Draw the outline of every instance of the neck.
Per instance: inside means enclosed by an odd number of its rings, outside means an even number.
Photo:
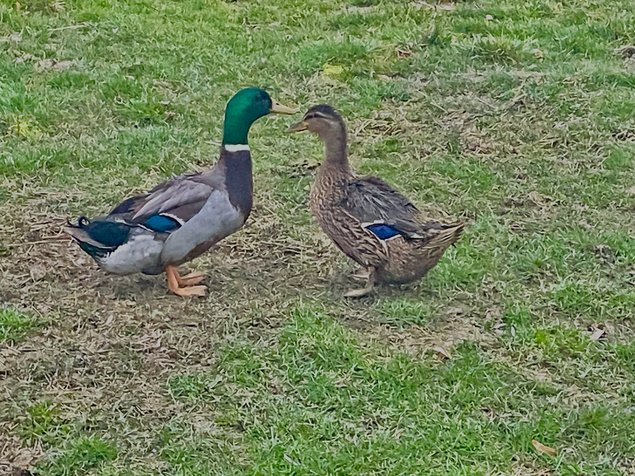
[[[338,130],[340,131],[330,133],[329,136],[324,138],[325,148],[325,165],[332,169],[335,169],[346,174],[351,174],[347,156],[347,139],[345,130]]]
[[[225,185],[230,202],[238,209],[242,212],[245,218],[249,215],[252,205],[253,184],[252,173],[252,162],[249,147],[245,145],[240,145],[224,144],[221,149],[221,154],[219,162],[224,167],[225,177]]]
[[[224,122],[223,138],[222,143],[225,145],[248,145],[248,135],[251,123],[248,123],[241,118],[228,114],[226,114]]]

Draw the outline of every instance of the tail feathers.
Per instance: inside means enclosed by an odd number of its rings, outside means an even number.
[[[412,237],[418,241],[418,246],[434,254],[439,252],[443,253],[448,248],[454,244],[459,238],[464,228],[464,223],[459,222],[448,224],[444,224],[437,222],[428,222],[422,225],[421,231]]]
[[[72,237],[80,246],[85,251],[92,256],[100,256],[113,251],[127,241],[130,233],[130,225],[124,222],[105,219],[99,219],[91,220],[84,216],[80,216],[75,224],[68,221],[64,231]]]
[[[454,244],[460,237],[462,233],[465,226],[463,222],[458,222],[451,224],[446,224],[442,225],[442,229],[435,237],[431,239],[429,245],[434,246],[445,249]]]
[[[69,220],[67,220],[67,225],[63,229],[64,232],[68,234],[76,241],[80,243],[86,243],[98,247],[106,247],[105,245],[91,238],[90,234],[88,233],[87,229],[91,222],[88,218],[84,216],[79,216],[75,225]]]
[[[89,224],[90,226],[91,220],[84,215],[80,215],[77,220],[77,225],[75,225],[69,220],[67,220],[67,224],[69,227],[76,228],[86,228]]]

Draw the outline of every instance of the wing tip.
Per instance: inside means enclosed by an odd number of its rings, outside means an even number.
[[[124,200],[116,206],[109,212],[108,216],[117,215],[122,215],[131,213],[136,212],[141,202],[147,195],[135,195],[137,196],[130,197]]]

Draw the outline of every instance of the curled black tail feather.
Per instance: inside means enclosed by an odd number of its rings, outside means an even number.
[[[77,224],[72,223],[69,218],[68,220],[67,218],[67,225],[72,228],[85,229],[89,224],[90,226],[91,220],[84,215],[80,215],[77,220]]]

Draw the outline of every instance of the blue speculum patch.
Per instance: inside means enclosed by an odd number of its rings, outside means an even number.
[[[145,226],[156,232],[166,232],[174,230],[180,227],[180,223],[175,219],[171,217],[163,215],[154,215],[147,219],[143,224]]]
[[[399,230],[390,225],[384,224],[373,224],[366,227],[370,231],[381,240],[385,240],[393,237],[402,234]]]

